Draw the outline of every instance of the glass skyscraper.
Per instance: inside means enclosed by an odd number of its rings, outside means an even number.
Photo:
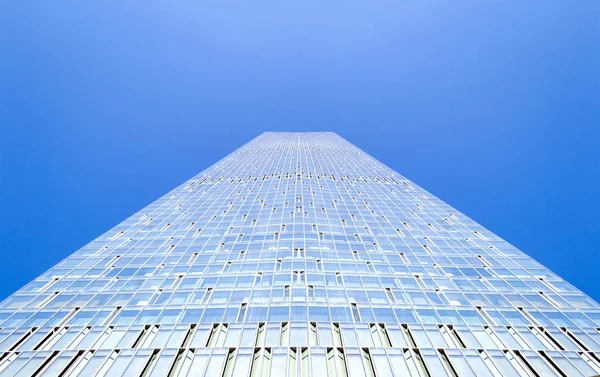
[[[437,198],[333,133],[265,133],[108,231],[0,303],[0,376],[257,377],[402,377],[592,376],[600,373],[600,305],[531,258]]]

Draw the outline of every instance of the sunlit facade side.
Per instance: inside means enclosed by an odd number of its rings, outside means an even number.
[[[257,377],[401,377],[591,376],[600,373],[600,305],[528,256],[445,203],[333,133],[265,133],[105,233],[0,303],[0,376]]]

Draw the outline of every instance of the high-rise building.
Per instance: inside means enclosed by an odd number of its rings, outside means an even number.
[[[255,377],[401,377],[591,376],[600,373],[600,305],[499,237],[333,133],[265,133],[108,231],[0,303],[0,376]]]

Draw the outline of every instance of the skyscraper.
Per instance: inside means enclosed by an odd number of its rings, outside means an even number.
[[[264,133],[91,242],[0,303],[0,376],[262,377],[519,376],[589,376],[600,373],[600,305],[499,237],[333,133]]]

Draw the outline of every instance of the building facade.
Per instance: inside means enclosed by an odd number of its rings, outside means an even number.
[[[265,133],[108,231],[0,303],[0,376],[255,377],[419,377],[590,376],[600,373],[600,305],[499,237],[333,133]]]

